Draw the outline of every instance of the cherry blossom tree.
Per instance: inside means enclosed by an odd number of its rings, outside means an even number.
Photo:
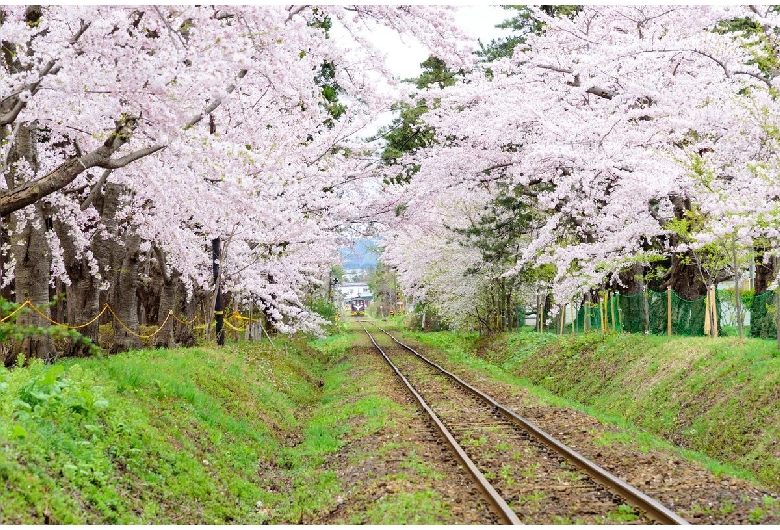
[[[732,230],[737,216],[741,233],[749,239],[759,227],[757,219],[775,210],[776,186],[767,176],[776,152],[770,136],[775,123],[774,74],[770,62],[775,45],[776,15],[771,11],[739,7],[702,7],[678,8],[663,6],[606,7],[586,6],[572,16],[553,17],[538,9],[534,15],[543,29],[537,34],[529,34],[511,57],[490,63],[490,76],[478,68],[460,85],[428,93],[432,109],[422,118],[436,133],[434,145],[411,154],[405,162],[421,167],[410,184],[394,197],[399,204],[424,209],[435,203],[443,190],[465,196],[495,183],[518,188],[539,214],[540,223],[529,231],[530,240],[506,274],[511,277],[529,265],[552,264],[557,272],[552,286],[559,304],[608,286],[636,290],[634,278],[662,264],[667,268],[661,282],[689,299],[703,295],[706,280],[693,252]],[[669,227],[669,223],[686,219],[698,212],[705,221],[704,228],[684,242]]]
[[[76,324],[99,309],[101,288],[115,302],[132,329],[137,321],[136,292],[143,264],[151,260],[170,284],[175,279],[187,293],[207,287],[211,264],[206,248],[211,238],[232,236],[226,284],[262,305],[279,330],[316,329],[318,320],[302,304],[302,289],[337,259],[336,232],[361,192],[354,183],[369,177],[364,144],[351,138],[391,102],[377,86],[394,84],[378,52],[365,37],[378,24],[415,36],[451,62],[463,62],[468,58],[448,9],[391,6],[149,7],[65,7],[5,6],[0,17],[4,75],[0,80],[0,136],[5,189],[0,190],[0,215],[8,216],[10,258],[3,281],[14,281],[17,301],[29,300],[46,307],[53,277],[70,284],[68,311]],[[26,346],[26,353],[49,358],[51,346]],[[130,336],[116,337],[117,349],[138,345]],[[349,38],[328,38],[333,24],[344,29]],[[43,264],[32,271],[31,261]]]

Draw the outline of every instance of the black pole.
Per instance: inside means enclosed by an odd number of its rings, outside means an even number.
[[[222,346],[225,340],[223,326],[224,315],[221,291],[221,287],[218,283],[220,251],[220,238],[216,238],[212,240],[213,268],[213,274],[216,292],[215,307],[215,317],[216,321],[215,332],[217,345]]]

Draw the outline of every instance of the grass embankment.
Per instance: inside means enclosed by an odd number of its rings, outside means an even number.
[[[226,523],[298,522],[333,506],[338,492],[334,473],[321,467],[326,456],[337,448],[349,423],[372,429],[371,422],[347,422],[351,416],[373,415],[375,422],[384,420],[378,404],[359,399],[348,404],[342,390],[357,382],[345,381],[344,370],[329,363],[343,352],[351,338],[343,336],[323,343],[323,354],[300,343],[270,345],[254,343],[224,347],[141,351],[102,358],[66,360],[47,367],[38,362],[8,371],[0,367],[0,524],[35,523]]]
[[[554,395],[585,406],[585,410],[609,421],[633,425],[683,447],[747,471],[739,474],[777,489],[780,485],[780,354],[775,343],[758,339],[665,337],[623,334],[603,335],[599,333],[572,336],[531,333],[511,333],[489,340],[478,340],[476,336],[445,333],[414,334],[419,340],[443,347],[460,360],[484,368],[484,360],[503,372],[545,389]],[[717,463],[701,458],[711,469],[718,470]]]

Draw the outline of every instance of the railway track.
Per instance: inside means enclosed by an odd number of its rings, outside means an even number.
[[[627,483],[598,466],[493,399],[398,340],[385,330],[372,323],[381,333],[375,337],[365,326],[366,320],[359,322],[373,344],[413,395],[457,457],[474,479],[503,522],[509,524],[547,524],[556,522],[589,524],[610,523],[635,523],[688,524],[680,516]]]

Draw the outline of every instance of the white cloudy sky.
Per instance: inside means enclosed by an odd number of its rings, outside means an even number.
[[[428,55],[423,48],[412,39],[406,38],[403,42],[398,35],[388,28],[380,27],[375,32],[373,40],[385,50],[388,55],[387,62],[392,71],[402,78],[416,77],[421,71],[418,64],[425,60]],[[512,14],[499,6],[458,6],[455,17],[457,21],[474,40],[474,48],[477,49],[477,39],[480,38],[485,45],[495,38],[508,35],[510,31],[495,28],[495,25],[509,18]]]
[[[396,32],[384,27],[378,27],[373,30],[370,39],[387,54],[386,62],[390,70],[400,79],[406,79],[418,76],[422,72],[419,64],[427,58],[428,54],[425,50],[415,39],[407,37],[402,40]],[[498,6],[457,6],[455,17],[456,21],[474,40],[473,49],[478,49],[477,39],[481,39],[484,44],[488,44],[491,40],[508,35],[510,31],[495,28],[495,25],[511,17],[512,13]],[[389,112],[382,114],[372,127],[365,128],[358,134],[362,136],[368,136],[375,133],[379,127],[389,124],[393,118],[393,113]],[[341,32],[334,26],[334,36],[340,39]]]

